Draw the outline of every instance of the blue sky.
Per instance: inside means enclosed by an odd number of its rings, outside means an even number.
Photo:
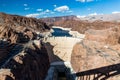
[[[83,16],[92,15],[107,14],[120,13],[120,0],[0,0],[0,12],[4,12],[10,14],[14,14],[30,17],[37,17],[35,18],[44,17],[48,17],[59,16],[72,15],[76,15]]]

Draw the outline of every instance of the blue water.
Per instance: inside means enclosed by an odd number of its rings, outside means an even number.
[[[59,28],[53,28],[54,32],[53,31],[52,36],[61,36],[72,37],[72,35],[70,35],[68,30],[63,30]]]

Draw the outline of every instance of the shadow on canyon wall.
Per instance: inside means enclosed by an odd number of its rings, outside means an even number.
[[[13,78],[7,75],[5,80],[13,80]]]
[[[120,74],[120,63],[118,64],[116,64],[102,67],[98,68],[85,71],[79,72],[75,74],[77,76],[78,80],[106,80],[109,78]],[[93,78],[91,79],[91,75],[93,75]],[[101,79],[101,77],[102,77],[102,78]]]
[[[46,43],[45,43],[48,55],[49,55],[49,59],[51,63],[57,61],[62,61],[65,62],[57,56],[55,55],[53,50],[54,46],[53,46],[48,42]]]
[[[55,71],[54,71],[52,76],[54,77],[51,79],[48,78],[47,80],[74,80],[74,75],[73,77],[70,69],[70,68],[66,66],[64,62],[66,62],[59,57],[60,56],[55,55],[53,50],[54,46],[53,46],[48,42],[46,43],[45,43],[49,57],[50,63],[51,63],[51,67],[55,67]],[[51,74],[50,73],[50,75],[51,75]],[[56,75],[58,76],[55,76]]]
[[[17,54],[22,51],[23,47],[21,44],[10,43],[6,41],[0,41],[0,68],[3,68],[6,62],[10,60],[8,59],[10,59]]]
[[[41,44],[41,48],[37,48],[39,47],[34,44],[32,44],[32,46],[27,48],[26,47],[24,51],[25,55],[24,56],[20,55],[17,56],[17,60],[15,59],[11,59],[9,63],[3,68],[6,69],[11,69],[10,72],[11,72],[13,76],[9,75],[11,74],[5,75],[5,79],[3,80],[44,80],[47,74],[47,72],[49,68],[50,65],[48,55],[46,50],[44,46]],[[34,48],[31,48],[32,47]]]
[[[28,53],[23,57],[22,61],[23,59],[23,64],[21,64],[12,59],[9,64],[8,64],[6,68],[10,68],[11,69],[11,73],[13,73],[13,75],[15,78],[15,80],[44,80],[47,74],[47,71],[49,67],[49,65],[48,61],[51,60],[51,62],[57,61],[61,61],[65,62],[57,56],[53,54],[53,46],[50,45],[50,43],[45,43],[48,45],[49,49],[47,51],[45,46],[42,47],[40,51],[39,48],[35,45],[34,44],[35,50],[29,49],[26,51]],[[106,80],[110,78],[120,74],[120,63],[118,64],[116,64],[102,67],[88,70],[80,72],[73,74],[74,76],[75,74],[78,79],[79,80]],[[5,80],[14,80],[12,76],[7,75]],[[67,77],[66,75],[61,75],[64,73],[59,73],[58,71],[58,75],[64,77],[66,76]],[[47,59],[48,55],[46,53],[50,54],[49,55],[49,60]],[[66,70],[66,66],[64,64],[64,70]],[[68,69],[67,72],[69,74],[71,74]],[[68,80],[76,80],[71,78]],[[51,54],[47,53],[50,52],[51,52]],[[69,75],[68,76],[69,78]]]
[[[42,46],[40,50],[34,43],[33,45],[35,49],[27,48],[25,51],[25,53],[28,53],[23,56],[25,57],[20,56],[22,57],[22,62],[23,62],[22,64],[13,59],[10,59],[12,60],[8,63],[10,64],[7,64],[5,68],[8,69],[10,68],[11,70],[11,72],[13,75],[14,76],[8,75],[5,76],[5,80],[44,80],[47,74],[47,72],[50,66],[49,62],[51,61],[51,63],[54,62],[60,61],[64,62],[63,60],[58,57],[59,56],[54,55],[53,50],[53,46],[49,44],[51,43],[45,43],[47,44],[47,48],[49,48],[47,51],[44,43],[41,43],[41,47]],[[58,74],[57,75],[59,76],[58,79],[62,77],[65,77],[66,75],[60,72],[58,71],[60,70],[57,70]],[[66,66],[64,64],[62,67],[60,65],[60,69],[61,67],[64,71],[66,70]],[[48,60],[48,56],[49,54],[49,58]]]

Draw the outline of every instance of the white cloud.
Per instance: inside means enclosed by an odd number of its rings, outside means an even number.
[[[56,13],[48,9],[47,9],[42,13],[49,14],[47,13],[52,14]]]
[[[89,14],[89,16],[99,15],[96,13],[97,12]]]
[[[62,12],[64,12],[69,10],[69,7],[65,5],[63,6],[57,7],[53,10],[55,11]]]
[[[24,8],[24,10],[29,10],[31,8]]]
[[[37,13],[32,13],[34,14],[29,14],[25,16],[27,17],[37,17],[41,14]]]
[[[92,16],[99,15],[103,15],[103,13],[99,13],[99,14],[95,12],[94,13],[88,14],[88,16]]]
[[[86,0],[86,2],[91,2],[95,0],[93,0]]]
[[[70,10],[66,12],[71,13],[74,12]]]
[[[91,2],[95,0],[77,0],[75,1],[84,2]]]
[[[112,14],[115,14],[120,13],[120,11],[116,11],[112,12]]]
[[[79,18],[83,18],[87,16],[82,15],[84,16],[77,15],[76,17]]]
[[[57,7],[57,5],[52,5],[55,7]]]
[[[26,17],[33,17],[37,18],[41,16],[46,16],[48,14],[52,14],[56,13],[48,9],[46,9],[46,10],[39,13],[37,13],[27,14]]]
[[[52,11],[49,13],[53,14],[56,13]]]
[[[28,4],[23,4],[24,6],[28,6]]]
[[[85,2],[85,0],[75,0],[81,2]]]
[[[43,12],[48,13],[51,11],[48,9],[47,9]]]
[[[42,9],[38,9],[35,11],[39,11],[39,12],[44,10]]]

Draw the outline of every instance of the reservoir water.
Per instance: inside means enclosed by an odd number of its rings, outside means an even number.
[[[70,35],[68,30],[64,30],[59,28],[51,28],[55,31],[52,33],[52,36],[61,36],[72,37],[72,35]]]

